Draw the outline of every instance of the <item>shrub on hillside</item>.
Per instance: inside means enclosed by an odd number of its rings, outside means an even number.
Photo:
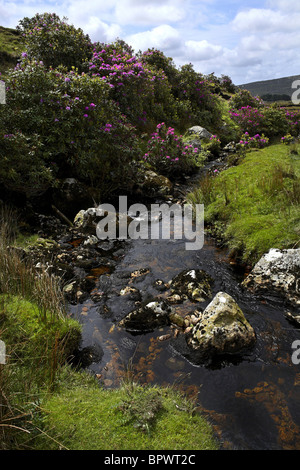
[[[111,98],[116,101],[122,112],[126,115],[130,122],[141,130],[152,130],[158,120],[164,119],[169,122],[173,122],[176,116],[175,101],[171,92],[171,86],[164,71],[145,61],[134,55],[130,47],[123,41],[118,40],[111,44],[97,44],[94,50],[93,55],[88,64],[89,72],[91,76],[96,76],[109,84]]]
[[[263,106],[263,102],[260,97],[256,96],[254,98],[248,90],[246,90],[240,89],[230,100],[230,107],[233,109],[237,110],[241,108],[247,107],[249,106],[255,108],[259,108]]]
[[[265,106],[262,108],[256,108],[249,106],[243,107],[237,110],[231,109],[230,111],[230,115],[234,122],[239,126],[242,133],[247,132],[252,135],[257,133],[264,134],[270,138],[281,136],[283,134],[290,132],[296,135],[297,131],[300,130],[300,121],[298,113],[290,113],[283,108],[281,108],[275,105],[270,106]]]
[[[144,156],[145,161],[151,165],[157,172],[168,177],[178,176],[188,174],[197,167],[197,159],[199,152],[198,148],[194,148],[192,145],[184,143],[182,137],[177,135],[172,127],[167,128],[166,123],[161,123],[157,125],[156,132],[153,133],[147,145],[147,151]]]
[[[81,29],[67,23],[67,18],[60,19],[56,14],[45,13],[43,14],[37,14],[31,18],[27,17],[20,21],[17,28],[22,34],[24,38],[26,46],[26,50],[25,54],[32,60],[43,61],[46,66],[57,67],[61,65],[65,66],[69,70],[72,66],[77,68],[81,71],[83,62],[89,59],[92,55],[93,45],[88,35],[85,35]]]
[[[216,130],[222,126],[220,109],[217,96],[212,93],[209,82],[199,73],[194,70],[192,64],[187,64],[182,66],[177,76],[177,82],[173,87],[173,93],[178,102],[177,101],[178,116],[180,125],[180,129],[186,129],[188,126],[198,124],[209,129]]]
[[[112,187],[126,181],[127,164],[138,154],[134,130],[120,111],[117,105],[109,97],[109,85],[97,77],[92,77],[84,74],[80,75],[74,71],[48,69],[40,63],[24,61],[20,67],[10,73],[7,80],[7,105],[1,108],[1,123],[4,135],[15,134],[20,131],[25,140],[34,136],[39,143],[38,148],[42,154],[41,165],[37,164],[34,169],[34,159],[32,155],[32,169],[43,177],[44,169],[51,168],[51,178],[69,176],[78,177],[88,183],[105,189],[105,185]],[[18,152],[13,157],[18,160],[20,169],[25,156]],[[4,176],[4,161],[1,159],[0,167]],[[31,171],[25,162],[25,170]],[[32,151],[29,143],[28,152]]]

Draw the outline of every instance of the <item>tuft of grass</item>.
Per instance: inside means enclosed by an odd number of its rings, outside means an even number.
[[[72,379],[72,385],[64,384],[58,393],[48,396],[42,405],[45,435],[37,437],[34,448],[55,450],[61,448],[73,450],[218,450],[218,444],[214,437],[212,429],[206,420],[198,413],[193,412],[193,408],[186,398],[174,389],[155,386],[142,386],[135,383],[123,385],[117,389],[109,390],[101,389],[96,381],[88,380],[82,376],[84,383]],[[73,373],[68,375],[68,381],[72,375]]]
[[[202,200],[205,204],[205,217],[206,223],[211,232],[220,240],[230,248],[232,254],[250,264],[254,264],[263,254],[271,248],[279,249],[298,246],[300,239],[300,163],[298,155],[291,152],[289,148],[281,144],[276,144],[257,151],[247,153],[237,166],[231,167],[210,180],[201,182],[197,191],[190,197],[191,201]]]

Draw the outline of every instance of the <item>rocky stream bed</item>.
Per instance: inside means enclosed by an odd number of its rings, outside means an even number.
[[[97,377],[99,385],[109,388],[117,387],[128,373],[141,383],[173,385],[183,390],[196,401],[198,407],[210,420],[225,449],[300,449],[300,364],[292,360],[294,342],[300,339],[299,320],[299,286],[300,250],[281,252],[272,249],[249,274],[229,258],[227,252],[217,247],[213,239],[206,235],[203,249],[196,251],[186,251],[184,240],[98,240],[92,224],[84,224],[85,211],[75,219],[75,225],[70,228],[54,217],[38,216],[40,241],[29,252],[37,268],[43,268],[60,275],[63,279],[69,314],[78,319],[83,328],[81,349],[73,359]],[[178,188],[168,203],[183,202],[187,186]]]

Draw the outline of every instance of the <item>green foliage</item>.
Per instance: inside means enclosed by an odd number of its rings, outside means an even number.
[[[42,64],[25,60],[20,67],[9,73],[7,81],[7,105],[1,108],[2,141],[5,142],[5,148],[11,149],[13,153],[9,160],[1,159],[0,166],[0,174],[1,182],[16,190],[22,190],[20,183],[26,181],[22,191],[30,194],[32,181],[40,182],[36,188],[41,188],[56,178],[68,172],[92,184],[102,185],[103,192],[108,187],[119,185],[121,178],[125,182],[129,163],[137,154],[137,146],[133,129],[114,102],[109,97],[109,85],[99,78],[62,69],[48,69]],[[25,173],[20,174],[22,165],[25,165]],[[12,167],[8,172],[9,180],[6,172],[10,163]],[[27,157],[24,163],[24,153]],[[20,128],[22,133],[17,133]]]
[[[206,147],[206,151],[207,150],[213,154],[215,156],[217,156],[219,154],[221,147],[221,142],[219,138],[215,135],[212,135],[208,144]]]
[[[50,166],[48,166],[44,158],[43,147],[38,135],[34,134],[28,137],[17,131],[13,134],[0,134],[0,181],[6,189],[24,193],[27,197],[34,196],[44,193],[53,182],[53,175]]]
[[[230,104],[231,108],[235,109],[239,109],[248,106],[256,108],[263,106],[263,104],[262,100],[258,97],[253,97],[249,91],[241,89],[236,93],[234,95],[230,100]]]
[[[276,248],[280,249],[293,246],[299,242],[300,228],[299,210],[300,198],[300,174],[299,159],[289,153],[289,149],[280,144],[269,146],[263,149],[248,153],[238,165],[221,172],[216,176],[207,175],[206,179],[202,181],[200,186],[190,198],[192,202],[205,202],[206,206],[205,211],[206,223],[218,239],[227,244],[233,255],[240,257],[246,262],[253,264],[266,252],[271,248]]]
[[[158,413],[163,410],[162,398],[162,394],[159,389],[152,387],[141,387],[133,386],[131,387],[127,387],[127,392],[126,394],[120,403],[119,408],[124,413],[125,422],[132,423],[134,427],[141,429],[141,430],[150,434],[158,417]]]
[[[67,18],[60,19],[56,14],[45,13],[43,14],[37,14],[32,18],[27,17],[20,21],[18,28],[24,38],[26,46],[26,51],[24,54],[32,60],[42,61],[47,67],[51,66],[55,68],[61,65],[65,66],[69,70],[73,67],[78,68],[81,72],[82,64],[92,55],[93,46],[88,35],[85,35],[80,28],[76,28],[72,25],[67,24]]]
[[[263,113],[263,120],[261,126],[259,130],[260,132],[266,134],[270,138],[277,136],[281,136],[288,132],[290,128],[288,120],[286,118],[285,110],[282,109],[275,104],[264,108]]]
[[[178,102],[178,107],[179,129],[186,129],[188,126],[198,124],[210,130],[218,129],[222,124],[219,103],[217,96],[212,93],[208,81],[199,73],[195,71],[192,64],[183,65],[177,75],[177,82],[173,87],[173,93]]]

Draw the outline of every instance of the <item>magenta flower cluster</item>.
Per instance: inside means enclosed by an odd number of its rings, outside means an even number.
[[[147,146],[147,151],[144,155],[144,160],[152,165],[155,169],[168,176],[181,170],[185,171],[190,167],[196,167],[196,159],[199,150],[191,145],[187,145],[183,142],[182,137],[177,135],[173,127],[167,127],[164,122],[157,125],[155,133],[153,132]]]

